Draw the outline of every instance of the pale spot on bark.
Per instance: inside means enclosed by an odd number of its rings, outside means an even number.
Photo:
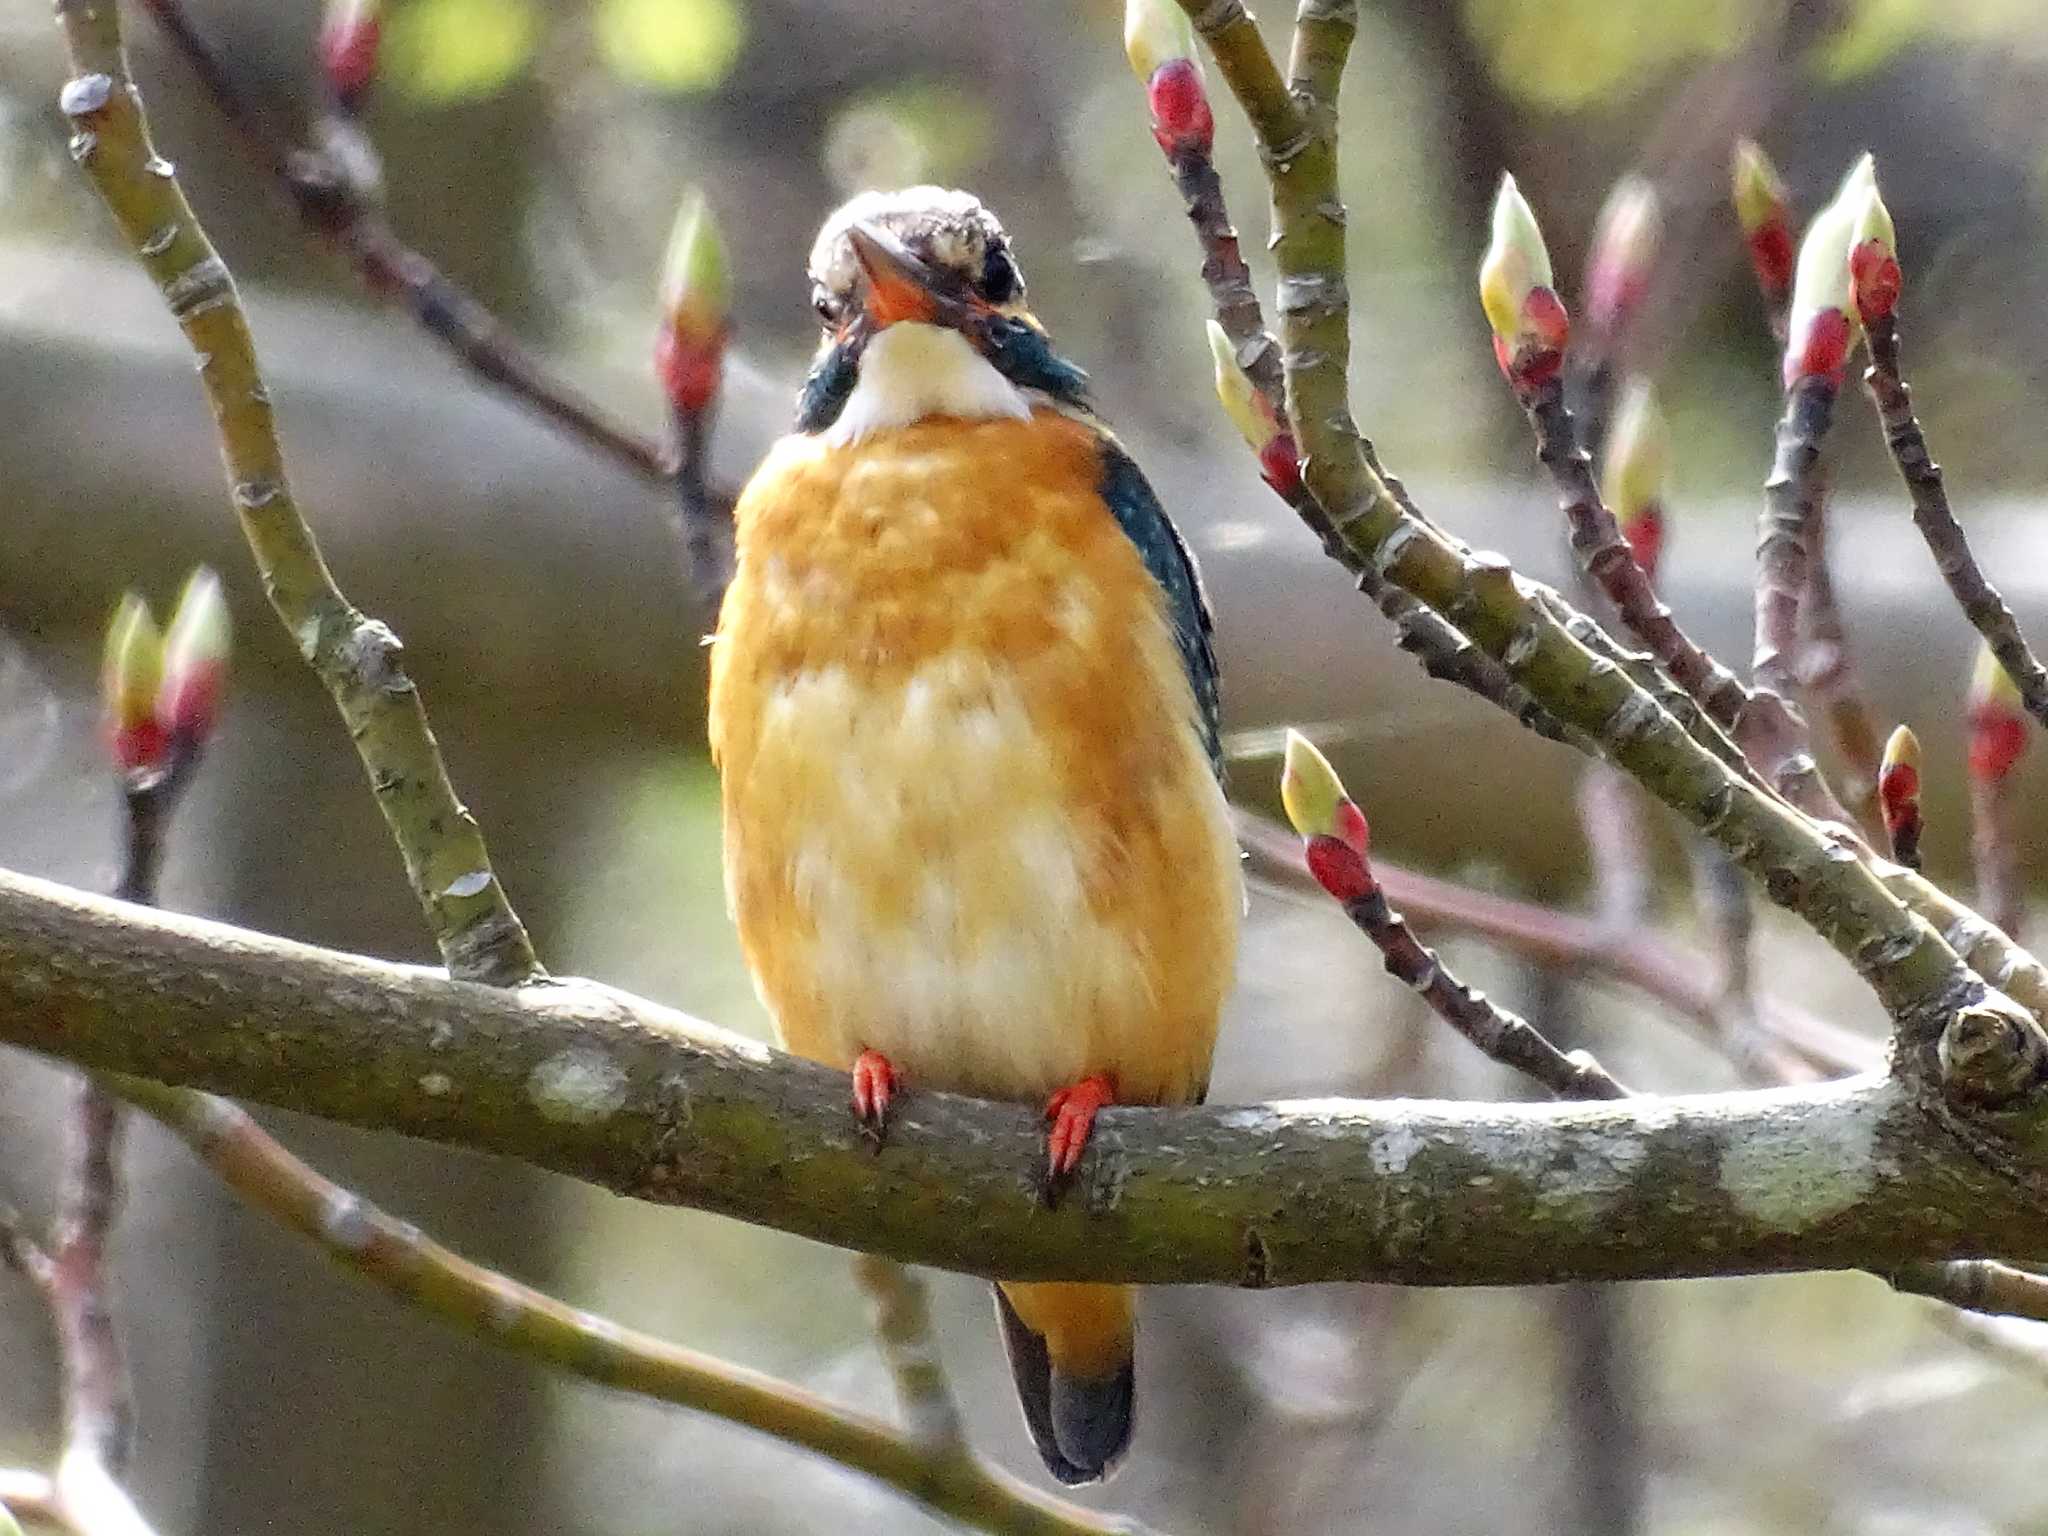
[[[1405,1173],[1411,1160],[1426,1147],[1426,1139],[1409,1126],[1396,1124],[1373,1136],[1369,1148],[1369,1156],[1375,1170],[1383,1175],[1396,1176]]]
[[[1769,1228],[1788,1231],[1804,1229],[1848,1209],[1871,1193],[1881,1171],[1876,1139],[1877,1123],[1872,1117],[1814,1116],[1807,1138],[1737,1134],[1722,1148],[1718,1174],[1724,1189],[1738,1209]]]
[[[547,1058],[533,1069],[527,1082],[528,1096],[546,1119],[559,1123],[587,1125],[605,1121],[625,1103],[627,1085],[624,1072],[606,1055],[595,1049],[571,1047]]]

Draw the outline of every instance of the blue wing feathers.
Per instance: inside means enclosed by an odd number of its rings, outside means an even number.
[[[1214,649],[1213,621],[1194,557],[1134,460],[1105,432],[1102,439],[1102,496],[1161,591],[1177,645],[1196,702],[1199,730],[1219,782],[1225,777],[1220,730],[1219,672]]]

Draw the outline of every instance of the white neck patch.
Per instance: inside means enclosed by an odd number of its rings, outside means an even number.
[[[930,416],[1025,419],[1031,413],[1031,401],[953,329],[915,322],[897,322],[870,339],[861,358],[857,381],[836,420],[819,437],[834,447],[854,444],[877,432],[914,423]]]

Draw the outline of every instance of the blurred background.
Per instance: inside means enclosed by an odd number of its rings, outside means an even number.
[[[1270,805],[1280,725],[1313,726],[1372,817],[1383,856],[1546,904],[1589,901],[1573,759],[1423,677],[1258,481],[1212,403],[1193,249],[1102,0],[390,0],[383,73],[369,113],[396,225],[581,387],[654,433],[662,412],[646,367],[660,250],[682,189],[699,184],[724,218],[738,282],[738,341],[713,460],[734,485],[783,424],[812,339],[802,260],[822,214],[856,188],[937,178],[982,192],[1015,234],[1038,313],[1081,363],[1203,556],[1219,612],[1237,794]],[[1809,214],[1862,147],[1877,151],[1905,262],[1909,376],[1979,553],[2037,634],[2048,628],[2048,264],[2042,261],[2048,50],[2038,0],[1390,0],[1367,8],[1346,87],[1359,418],[1426,507],[1460,534],[1557,576],[1559,527],[1491,358],[1471,278],[1496,177],[1511,168],[1541,214],[1568,290],[1601,198],[1624,171],[1650,176],[1665,202],[1665,253],[1626,361],[1659,381],[1677,446],[1667,593],[1724,657],[1746,655],[1748,547],[1777,404],[1775,359],[1725,196],[1733,138],[1761,139]],[[1129,1466],[1096,1500],[1181,1532],[1995,1532],[2048,1524],[2036,1459],[2048,1374],[1967,1349],[1873,1279],[1826,1276],[1556,1292],[1164,1291],[1147,1296],[1143,1429]],[[548,962],[763,1031],[722,907],[713,775],[702,750],[702,655],[661,492],[488,392],[316,245],[140,15],[130,42],[160,141],[248,294],[300,495],[345,589],[404,636],[451,767]],[[94,737],[98,635],[122,587],[166,603],[197,560],[225,572],[240,623],[231,715],[174,833],[167,905],[396,958],[431,957],[390,846],[324,696],[275,630],[233,528],[189,354],[68,160],[54,98],[65,71],[43,4],[0,6],[0,863],[102,889],[113,877],[117,804]],[[897,1498],[741,1430],[550,1378],[373,1296],[216,1192],[175,1146],[140,1127],[118,1257],[143,1426],[135,1492],[165,1533],[906,1531],[930,1528]],[[498,1162],[282,1119],[294,1147],[464,1251],[634,1324],[892,1412],[843,1254],[706,1216],[641,1207]],[[1394,988],[1339,915],[1261,885],[1212,1096],[1523,1094]],[[1966,888],[1959,712],[1973,640],[1918,544],[1864,402],[1846,396],[1835,436],[1838,565],[1858,661],[1884,720],[1909,719],[1927,742],[1932,869]],[[1727,1087],[1736,1069],[1652,1004],[1452,940],[1463,969],[1650,1089]],[[193,0],[238,85],[288,134],[305,121],[315,3]],[[1034,1477],[978,1281],[934,1276],[942,1346],[984,1450]],[[54,1437],[46,1331],[27,1288],[0,1276],[0,1463],[42,1461]],[[61,1130],[52,1068],[0,1052],[0,1186],[25,1207],[46,1208]],[[1758,984],[1875,1037],[1883,1021],[1831,954],[1766,916]],[[1250,252],[1266,231],[1246,134],[1220,104],[1220,160]],[[1650,816],[1658,918],[1693,926],[1681,841]],[[2022,794],[2029,847],[2048,824],[2037,792]]]

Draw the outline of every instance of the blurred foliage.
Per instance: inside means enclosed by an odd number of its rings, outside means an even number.
[[[1463,0],[1464,22],[1500,85],[1519,99],[1547,109],[1566,110],[1622,103],[1654,83],[1659,73],[1672,66],[1722,55],[1739,45],[1769,10],[1766,0],[1696,0],[1684,5],[1664,0]]]
[[[534,0],[409,0],[393,7],[385,22],[381,78],[406,98],[424,105],[447,106],[489,97],[515,80],[530,63],[539,33],[539,12]]]
[[[654,89],[681,93],[709,91],[723,82],[739,58],[747,37],[746,19],[738,0],[598,0],[593,19],[597,45],[603,60],[623,79]]]
[[[830,122],[822,152],[826,170],[842,192],[969,178],[990,152],[995,131],[995,114],[986,96],[947,80],[921,79],[869,88],[854,95]]]
[[[2037,0],[1888,0],[1848,0],[1845,20],[1817,51],[1814,62],[1818,75],[1832,83],[1843,83],[1868,74],[1893,61],[1901,51],[1914,44],[1979,44],[1994,42],[2012,45],[2040,57],[2048,48],[2048,32],[2043,29],[2044,12]]]

